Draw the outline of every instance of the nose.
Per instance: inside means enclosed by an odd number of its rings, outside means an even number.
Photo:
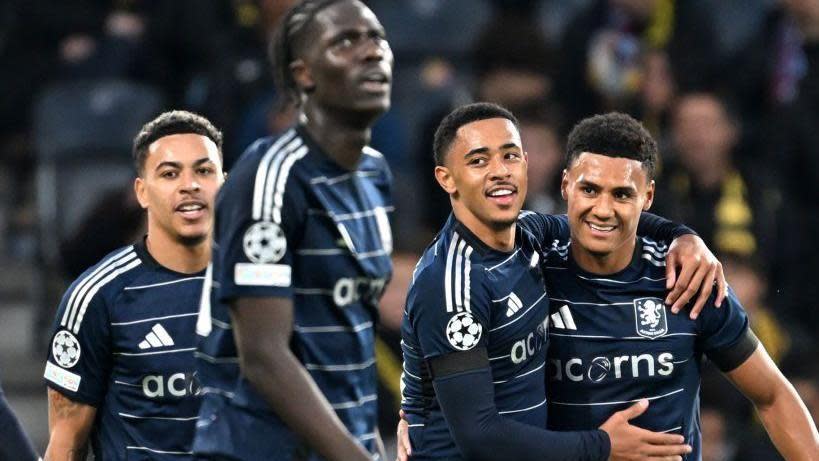
[[[599,219],[604,220],[614,217],[614,209],[612,201],[612,197],[607,194],[601,194],[595,202],[594,207],[592,211],[595,217]]]
[[[366,41],[364,56],[365,60],[372,61],[380,61],[385,59],[388,55],[391,55],[391,49],[386,39],[379,37],[372,37]]]
[[[493,179],[500,179],[507,178],[511,176],[511,171],[508,165],[504,162],[502,158],[493,157],[490,164],[490,177]]]
[[[201,189],[201,185],[198,180],[196,176],[193,172],[187,172],[182,174],[182,180],[180,188],[184,192],[197,192]]]

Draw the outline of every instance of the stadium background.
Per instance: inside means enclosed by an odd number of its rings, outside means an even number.
[[[431,140],[435,125],[451,107],[478,99],[496,101],[512,109],[521,119],[524,144],[530,155],[530,209],[560,213],[564,208],[557,191],[564,135],[577,119],[614,108],[638,116],[661,143],[662,167],[654,212],[693,226],[722,258],[730,282],[749,311],[755,331],[805,399],[815,419],[819,416],[819,363],[816,359],[819,285],[814,274],[819,260],[819,209],[819,0],[366,0],[384,24],[396,58],[392,109],[374,129],[373,144],[388,157],[396,179],[395,278],[383,300],[378,362],[382,382],[383,435],[393,434],[400,367],[397,332],[405,291],[415,259],[444,219],[449,202],[432,181]],[[295,112],[274,90],[266,58],[265,37],[292,0],[5,0],[0,3],[0,301],[0,378],[13,406],[40,451],[47,440],[45,388],[40,379],[46,352],[43,335],[66,283],[113,248],[141,235],[142,215],[131,193],[130,141],[140,125],[164,109],[182,108],[202,113],[224,131],[227,168],[255,138],[280,131],[291,123]],[[705,461],[777,459],[747,403],[707,366],[702,390]]]

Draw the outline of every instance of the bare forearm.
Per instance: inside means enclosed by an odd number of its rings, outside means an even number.
[[[87,451],[87,442],[94,419],[96,411],[94,407],[73,401],[54,390],[48,388],[49,416],[49,425],[50,437],[44,460],[49,461],[81,461],[86,459]]]
[[[819,461],[819,434],[806,408],[790,384],[786,383],[779,392],[775,400],[771,405],[757,407],[760,417],[771,439],[782,456],[789,461]]]
[[[263,363],[248,364],[245,369],[246,377],[254,387],[266,400],[271,407],[288,426],[301,437],[322,456],[329,460],[370,460],[369,455],[361,445],[355,442],[311,377],[289,350],[280,352],[281,356],[274,360]]]

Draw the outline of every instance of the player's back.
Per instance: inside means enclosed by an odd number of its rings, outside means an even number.
[[[747,329],[747,318],[732,294],[722,309],[715,309],[710,302],[697,320],[691,320],[684,312],[673,316],[665,305],[665,267],[666,245],[642,237],[638,242],[630,265],[618,273],[602,276],[583,271],[573,260],[570,253],[551,253],[543,264],[550,295],[549,346],[549,429],[564,431],[598,428],[612,414],[643,398],[650,400],[649,410],[633,421],[635,425],[654,431],[682,434],[695,450],[686,459],[697,460],[700,454],[699,403],[700,366],[703,354],[719,361],[727,350],[742,342]]]
[[[538,267],[539,243],[519,227],[516,248],[509,254],[490,249],[452,217],[419,262],[409,291],[402,329],[402,348],[404,356],[404,371],[402,375],[402,406],[407,415],[414,459],[459,459],[460,455],[436,399],[428,364],[431,359],[480,347],[487,348],[493,378],[497,409],[502,416],[543,428],[546,421],[544,351],[548,302],[542,276]]]
[[[57,314],[51,348],[45,373],[46,384],[72,400],[97,407],[97,417],[91,436],[91,442],[96,458],[102,460],[191,459],[191,444],[200,401],[194,375],[195,323],[204,274],[181,274],[159,265],[146,250],[143,241],[110,254],[78,278],[66,292]]]
[[[391,238],[388,214],[392,212],[389,189],[391,179],[384,157],[367,147],[356,170],[345,170],[330,160],[300,127],[279,137],[263,139],[250,147],[237,164],[217,198],[214,255],[198,330],[202,336],[197,354],[205,398],[196,445],[197,453],[235,456],[241,459],[289,459],[314,456],[272,411],[248,381],[240,375],[229,310],[231,301],[240,297],[290,298],[294,306],[294,321],[291,348],[350,432],[371,450],[375,451],[376,385],[374,330],[378,299],[391,274]]]

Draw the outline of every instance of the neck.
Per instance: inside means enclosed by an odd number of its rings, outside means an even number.
[[[369,144],[371,136],[371,128],[374,118],[361,116],[357,117],[348,113],[341,114],[321,109],[307,103],[302,114],[304,127],[311,137],[321,148],[324,153],[339,165],[348,170],[353,170],[357,168],[364,147]]]
[[[515,240],[516,223],[514,222],[508,225],[500,226],[492,226],[485,223],[478,219],[474,214],[463,211],[453,203],[453,211],[456,218],[479,239],[485,244],[493,249],[504,252],[508,252],[514,250]]]
[[[572,257],[577,265],[584,271],[598,275],[607,275],[619,272],[626,268],[631,262],[636,244],[636,236],[610,253],[595,253],[581,246],[578,239],[573,238],[573,243],[570,247]]]
[[[174,240],[160,231],[153,229],[149,226],[148,235],[146,239],[146,247],[151,256],[161,265],[173,271],[188,274],[200,272],[206,268],[209,262],[211,254],[210,236],[198,243],[191,245],[186,245]]]

